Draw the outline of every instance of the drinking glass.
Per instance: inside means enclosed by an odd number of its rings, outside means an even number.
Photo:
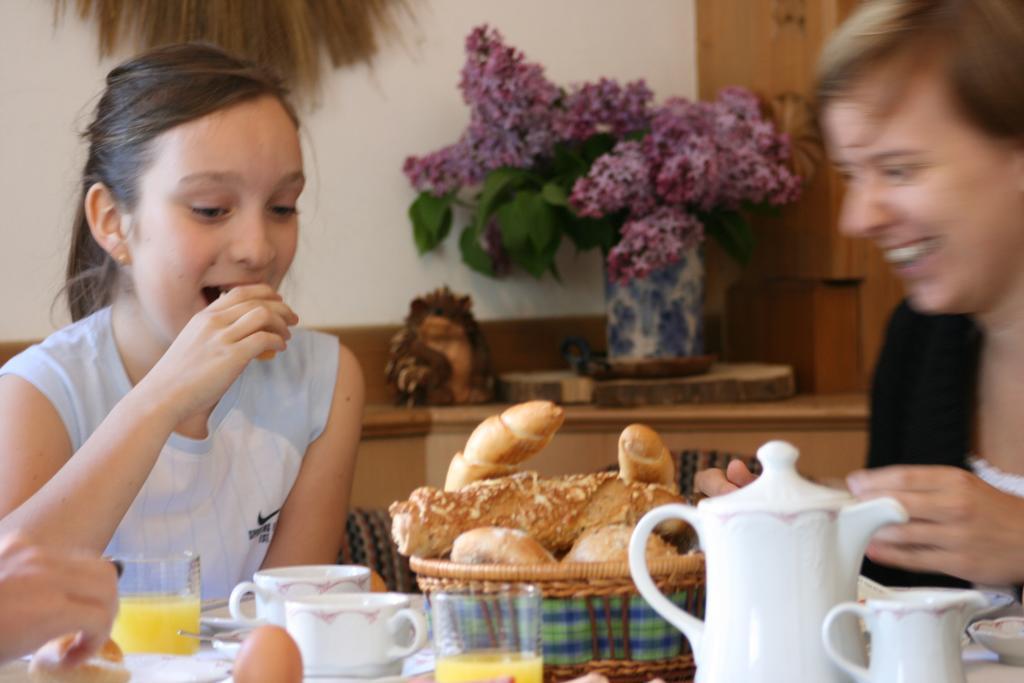
[[[487,591],[473,589],[440,591],[432,593],[429,598],[435,655],[435,680],[439,683],[460,683],[493,679],[502,676],[512,676],[516,683],[542,683],[542,659],[541,640],[542,602],[539,588],[530,584],[505,584],[497,587],[489,586]]]
[[[199,631],[200,609],[200,565],[198,555],[188,552],[162,557],[123,556],[116,557],[123,565],[123,572],[119,581],[119,610],[111,635],[125,653],[137,653],[193,654],[198,650],[199,640],[178,636],[179,629],[195,633]]]

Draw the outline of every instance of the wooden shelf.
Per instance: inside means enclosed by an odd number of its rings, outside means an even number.
[[[595,471],[616,461],[618,436],[626,425],[640,421],[657,430],[671,450],[694,448],[753,454],[757,447],[771,439],[788,439],[802,451],[799,467],[803,474],[823,479],[840,477],[863,464],[867,445],[868,401],[864,394],[802,395],[781,401],[726,404],[692,404],[638,408],[601,408],[590,406],[566,406],[566,421],[546,449],[523,465],[546,476]],[[451,457],[462,449],[470,433],[482,420],[503,410],[504,403],[472,406],[415,408],[374,405],[367,406],[353,492],[353,506],[378,507],[406,498],[413,488],[423,485],[442,486]]]
[[[559,432],[605,431],[616,428],[621,429],[633,422],[641,421],[653,428],[669,430],[714,428],[719,429],[766,429],[771,428],[866,429],[868,414],[867,395],[856,393],[829,395],[802,395],[780,401],[725,404],[690,404],[636,408],[602,408],[590,406],[566,406],[566,421]],[[367,406],[363,427],[363,439],[421,436],[446,431],[470,431],[487,416],[501,412],[507,404],[486,404],[473,406],[408,408],[375,404]]]

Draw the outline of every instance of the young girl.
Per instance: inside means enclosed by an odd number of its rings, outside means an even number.
[[[0,368],[0,450],[5,474],[0,480],[0,531],[19,528],[41,543],[108,553],[156,555],[191,550],[200,555],[203,598],[221,597],[258,568],[289,564],[335,562],[342,538],[363,405],[362,376],[356,359],[331,336],[293,328],[298,318],[277,292],[297,250],[297,203],[305,181],[296,117],[280,82],[265,70],[209,46],[190,44],[153,50],[112,70],[86,136],[90,144],[68,263],[66,291],[74,322]]]
[[[861,5],[825,48],[817,92],[830,154],[847,183],[839,227],[845,234],[874,240],[903,281],[908,297],[893,315],[873,380],[869,469],[851,474],[847,483],[858,497],[895,496],[908,510],[911,522],[880,529],[869,546],[866,573],[889,585],[958,583],[949,576],[980,584],[1019,584],[1024,581],[1024,423],[1021,417],[1024,386],[1024,75],[1024,3],[1019,0],[869,0]],[[709,494],[724,493],[752,479],[739,462],[727,474],[703,472],[698,484]]]

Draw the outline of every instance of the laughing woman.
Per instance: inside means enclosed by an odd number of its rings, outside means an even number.
[[[873,381],[868,469],[851,474],[847,483],[858,497],[894,496],[908,509],[910,522],[880,530],[869,546],[866,573],[889,585],[981,583],[1018,584],[1024,581],[1024,68],[1024,3],[1019,0],[869,0],[863,3],[830,41],[822,56],[817,95],[831,158],[847,182],[839,222],[842,233],[875,241],[902,280],[908,296],[892,317]],[[752,475],[735,463],[726,475],[702,472],[698,484],[709,494],[723,493],[749,481]]]

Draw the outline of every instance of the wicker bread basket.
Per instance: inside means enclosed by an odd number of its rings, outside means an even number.
[[[472,565],[412,557],[409,562],[420,588],[428,596],[435,591],[472,588],[486,592],[508,583],[530,583],[539,587],[543,596],[544,677],[546,682],[563,681],[596,671],[615,683],[642,683],[658,677],[666,681],[692,682],[695,667],[691,649],[684,636],[650,608],[639,594],[631,578],[627,562],[538,564],[534,565]],[[698,617],[703,616],[705,588],[704,556],[699,552],[674,558],[658,560],[648,566],[657,587],[679,606]]]

